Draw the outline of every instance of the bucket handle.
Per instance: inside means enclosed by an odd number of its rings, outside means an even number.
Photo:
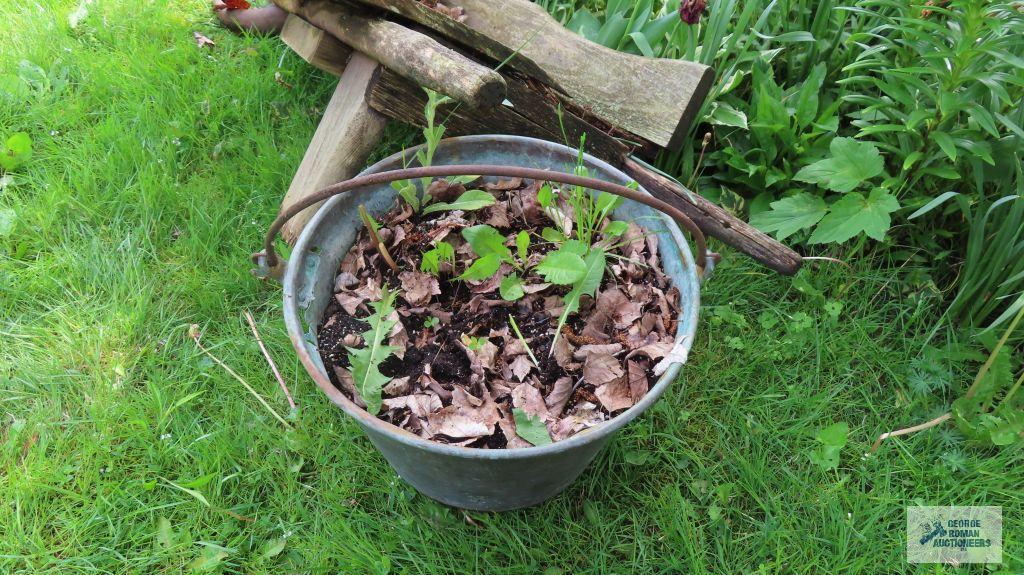
[[[628,187],[598,179],[550,170],[513,166],[478,164],[464,165],[443,165],[398,169],[362,175],[331,185],[303,198],[278,215],[269,228],[264,239],[264,251],[253,254],[253,261],[259,268],[253,272],[259,277],[282,278],[284,262],[278,257],[274,247],[274,241],[278,232],[285,223],[304,209],[334,196],[372,186],[401,180],[469,175],[484,176],[513,177],[573,185],[608,193],[638,202],[666,214],[682,227],[689,231],[696,245],[696,263],[700,280],[710,273],[719,256],[707,250],[706,238],[698,226],[679,209],[666,202]]]

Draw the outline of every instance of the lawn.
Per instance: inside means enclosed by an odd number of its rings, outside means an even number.
[[[878,434],[936,417],[971,381],[973,364],[932,365],[947,378],[948,391],[925,412],[910,396],[909,374],[939,313],[942,295],[915,280],[907,260],[878,253],[850,259],[851,267],[815,261],[795,280],[774,275],[729,250],[703,292],[701,327],[683,377],[656,407],[625,429],[582,477],[561,496],[535,508],[507,513],[466,513],[431,502],[400,481],[355,425],[321,395],[292,353],[282,322],[280,286],[250,277],[249,254],[257,248],[332,91],[335,80],[310,68],[275,38],[238,38],[213,26],[206,2],[0,1],[0,76],[24,87],[0,93],[0,134],[27,131],[34,142],[32,160],[0,183],[0,208],[15,219],[0,241],[0,561],[2,573],[643,573],[946,573],[964,570],[905,564],[906,505],[1002,505],[1005,570],[1024,571],[1024,450],[975,448],[949,426],[886,442],[875,456],[864,455]],[[201,326],[205,346],[249,381],[282,414],[289,409],[244,319],[250,309],[299,406],[286,430],[240,384],[198,351],[187,333],[190,323]],[[851,429],[836,470],[814,464],[815,432],[840,421]],[[382,154],[410,143],[410,130],[394,129]],[[926,345],[941,348],[952,334],[942,330]],[[200,49],[192,36],[196,30],[217,43]]]

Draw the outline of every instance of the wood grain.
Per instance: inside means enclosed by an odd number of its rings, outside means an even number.
[[[577,105],[612,125],[663,147],[678,150],[710,88],[714,75],[709,67],[681,60],[646,58],[609,49],[568,31],[538,6],[528,0],[456,0],[452,3],[465,9],[467,17],[464,23],[460,23],[413,0],[357,0],[362,3],[389,11],[427,27],[445,37],[500,61],[510,58],[508,64],[562,92]]]
[[[439,108],[436,116],[446,125],[446,135],[489,134],[513,134],[533,137],[579,147],[580,135],[586,133],[586,151],[600,157],[618,157],[634,149],[564,109],[561,122],[557,118],[557,111],[550,102],[546,102],[542,93],[532,92],[525,82],[506,75],[512,106],[502,105],[483,113],[459,105],[445,105]],[[413,83],[389,70],[383,69],[370,87],[368,98],[371,107],[388,116],[419,126],[426,124],[423,114],[426,94]]]
[[[295,14],[289,14],[281,33],[281,39],[295,52],[307,62],[320,69],[337,76],[341,75],[351,54],[351,49],[329,33],[307,22]]]
[[[379,67],[376,61],[360,53],[354,53],[350,58],[284,199],[281,208],[282,212],[302,198],[331,184],[351,178],[363,169],[369,155],[381,138],[387,119],[367,104],[367,90]],[[321,204],[317,204],[308,208],[287,223],[282,230],[282,237],[290,243],[294,243],[301,231]]]
[[[314,0],[300,4],[296,13],[307,21],[329,33],[345,44],[371,57],[381,64],[424,87],[440,92],[474,108],[487,108],[499,105],[505,97],[505,83],[498,73],[447,47],[430,37],[394,22],[368,15],[364,11],[344,3]],[[285,7],[296,8],[290,3],[285,3]]]

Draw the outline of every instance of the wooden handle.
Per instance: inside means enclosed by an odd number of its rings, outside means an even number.
[[[651,194],[677,207],[698,225],[704,233],[746,254],[756,261],[775,271],[785,275],[794,275],[800,268],[803,260],[799,254],[699,195],[691,193],[677,183],[647,168],[631,158],[625,158],[620,166],[626,174],[633,178]]]
[[[314,0],[304,3],[281,1],[277,5],[300,16],[315,26],[329,33],[345,44],[377,61],[384,66],[424,87],[437,91],[474,108],[489,108],[499,105],[505,99],[505,81],[498,73],[443,45],[428,36],[396,23],[367,15],[347,4],[324,0]]]

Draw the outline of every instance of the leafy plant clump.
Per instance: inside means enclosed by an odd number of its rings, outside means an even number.
[[[646,394],[661,364],[680,360],[675,337],[679,294],[660,268],[658,236],[631,222],[614,221],[611,216],[619,201],[615,196],[517,179],[484,182],[431,181],[426,188],[431,198],[418,205],[452,207],[418,211],[404,198],[377,222],[366,216],[367,227],[340,266],[335,287],[335,301],[329,305],[317,335],[321,355],[341,390],[380,418],[433,441],[484,448],[513,448],[559,441],[602,422],[631,407]],[[484,201],[458,204],[470,192]]]
[[[379,411],[381,391],[389,379],[380,372],[380,364],[399,348],[384,343],[387,336],[398,321],[390,317],[395,313],[393,307],[397,292],[389,290],[386,285],[381,289],[381,300],[368,303],[373,312],[365,320],[369,325],[369,329],[361,335],[366,346],[359,348],[347,347],[352,376],[360,396],[366,404],[366,409],[372,413]]]

